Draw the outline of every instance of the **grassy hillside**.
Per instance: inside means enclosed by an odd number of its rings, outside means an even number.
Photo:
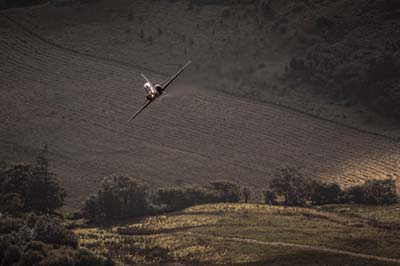
[[[328,212],[299,208],[289,208],[250,204],[212,204],[193,207],[178,213],[153,217],[102,228],[88,228],[76,230],[80,237],[80,245],[99,253],[109,254],[120,262],[132,265],[136,263],[154,265],[162,264],[185,265],[285,265],[363,265],[395,265],[400,263],[400,254],[397,248],[399,244],[398,230],[383,229],[369,224],[367,219],[354,217]]]

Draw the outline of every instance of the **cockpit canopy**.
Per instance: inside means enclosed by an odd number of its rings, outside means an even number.
[[[151,92],[152,90],[152,85],[148,82],[147,81],[144,85],[144,88],[146,92]]]

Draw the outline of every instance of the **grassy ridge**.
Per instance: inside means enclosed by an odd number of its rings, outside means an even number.
[[[287,208],[253,204],[213,204],[193,207],[177,213],[152,217],[106,228],[89,228],[76,230],[81,239],[80,245],[101,253],[105,253],[115,257],[121,262],[129,263],[138,262],[147,262],[155,265],[159,263],[180,262],[189,264],[226,265],[289,265],[295,261],[297,265],[393,265],[388,262],[377,261],[340,254],[334,254],[316,250],[311,251],[303,248],[286,246],[262,245],[258,243],[247,243],[231,240],[235,238],[252,239],[268,243],[275,242],[322,247],[392,258],[400,258],[400,254],[396,248],[400,243],[399,232],[385,230],[369,225],[367,220],[359,218],[344,216],[329,212],[300,208]]]

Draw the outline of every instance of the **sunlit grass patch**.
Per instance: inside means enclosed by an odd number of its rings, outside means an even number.
[[[148,218],[143,221],[143,226],[150,228],[154,230],[161,229],[176,229],[190,227],[196,227],[208,225],[213,225],[218,223],[221,218],[215,215],[195,215],[188,213],[179,214],[168,216],[162,216],[162,219],[155,217]]]
[[[400,258],[400,254],[397,248],[400,244],[400,232],[382,229],[371,225],[361,217],[355,217],[314,209],[273,206],[258,204],[242,204],[211,204],[192,207],[180,212],[146,218],[104,228],[95,228],[81,229],[74,231],[81,237],[80,245],[101,254],[106,254],[114,258],[122,264],[132,265],[137,264],[163,264],[169,262],[180,262],[186,264],[225,265],[229,264],[240,265],[265,265],[261,262],[267,262],[276,265],[286,265],[273,258],[284,258],[299,251],[296,247],[282,247],[232,241],[232,238],[252,239],[267,243],[276,242],[329,248],[387,257]],[[343,258],[342,265],[363,265],[358,258]],[[326,260],[323,254],[310,265],[325,265]],[[309,256],[304,255],[304,264]]]

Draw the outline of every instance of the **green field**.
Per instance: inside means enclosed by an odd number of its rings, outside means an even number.
[[[256,204],[213,204],[193,207],[177,213],[146,218],[141,220],[125,221],[120,225],[98,228],[77,229],[76,233],[80,236],[80,245],[101,254],[109,254],[120,263],[129,265],[181,263],[185,265],[376,265],[393,265],[400,264],[400,253],[397,247],[400,245],[400,231],[385,229],[370,224],[367,219],[349,216],[339,213],[302,208],[280,207]]]

